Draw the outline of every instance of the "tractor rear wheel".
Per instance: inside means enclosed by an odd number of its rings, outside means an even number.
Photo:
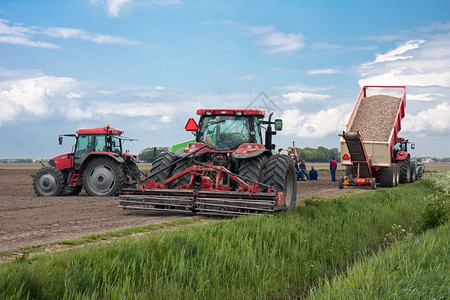
[[[411,174],[410,175],[411,170],[410,161],[410,157],[406,158],[400,168],[400,183],[409,183]]]
[[[397,165],[391,165],[391,167],[381,169],[380,178],[380,185],[383,187],[395,187],[396,185],[396,176],[395,167],[393,167]]]
[[[416,160],[411,160],[410,163],[410,182],[412,183],[416,181],[417,181],[416,172],[417,172],[416,167]]]
[[[64,183],[65,185],[63,173],[58,169],[54,167],[43,167],[36,173],[33,179],[33,186],[35,193],[39,196],[59,196],[63,194],[64,188]]]
[[[159,155],[156,158],[152,164],[152,168],[150,172],[151,179],[158,183],[163,183],[166,179],[170,178],[173,169],[174,169],[175,165],[173,165],[163,171],[160,171],[165,168],[171,164],[176,160],[176,157],[174,153],[170,152],[164,152]]]
[[[296,203],[296,196],[297,191],[296,178],[296,173],[294,164],[293,159],[286,155],[273,155],[268,159],[264,176],[264,183],[268,185],[272,186],[279,192],[283,192],[285,204],[284,205],[284,210],[286,210],[295,207]]]
[[[265,165],[267,162],[267,155],[263,155],[249,158],[243,160],[239,168],[239,175],[246,178],[242,178],[247,184],[251,185],[254,181],[261,182],[264,180],[264,172],[263,172]]]
[[[84,187],[88,195],[93,196],[113,196],[118,195],[123,184],[124,178],[123,169],[119,163],[107,157],[99,157],[91,160],[84,169],[82,178]]]

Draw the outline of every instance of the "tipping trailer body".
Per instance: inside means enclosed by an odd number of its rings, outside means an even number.
[[[353,126],[354,121],[359,112],[359,108],[363,98],[364,98],[376,95],[385,95],[400,98],[400,102],[395,117],[388,121],[392,124],[392,127],[389,136],[386,140],[381,141],[367,140],[362,134],[362,138],[367,158],[371,167],[390,167],[394,156],[394,146],[397,142],[398,138],[398,133],[401,129],[401,121],[405,115],[406,97],[406,86],[364,86],[361,90],[357,99],[348,123],[346,125],[344,132],[350,132]],[[343,166],[351,166],[350,153],[344,138],[341,136],[340,145],[341,161]],[[381,118],[385,116],[377,116]],[[377,130],[377,128],[373,128],[373,130]]]
[[[405,115],[406,97],[406,86],[363,86],[357,99],[349,120],[341,136],[340,145],[341,162],[346,168],[346,176],[339,181],[339,189],[346,185],[370,185],[374,190],[378,181],[383,186],[393,187],[401,183],[410,182],[410,175],[412,168],[410,164],[410,157],[406,147],[408,141],[397,136],[401,128],[401,121]],[[393,148],[399,145],[403,145],[401,149]]]

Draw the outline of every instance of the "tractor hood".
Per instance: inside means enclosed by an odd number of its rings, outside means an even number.
[[[73,167],[73,161],[74,153],[66,153],[54,157],[49,160],[49,164],[55,167],[60,170],[62,170]]]

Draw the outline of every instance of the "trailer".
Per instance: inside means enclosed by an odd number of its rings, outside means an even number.
[[[340,143],[341,164],[347,167],[345,176],[339,180],[339,188],[349,185],[364,186],[370,186],[375,190],[377,182],[384,187],[394,187],[401,183],[411,182],[417,179],[417,164],[411,158],[408,148],[408,140],[398,136],[401,126],[401,121],[405,115],[406,99],[406,86],[363,86],[357,99],[349,120],[341,136]],[[412,142],[411,149],[416,148]]]

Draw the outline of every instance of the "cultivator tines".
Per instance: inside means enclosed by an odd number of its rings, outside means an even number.
[[[194,209],[195,190],[179,190],[157,189],[137,189],[129,188],[127,189],[123,189],[119,201],[119,208],[130,210],[142,210],[165,211],[170,210],[171,212],[188,213],[192,213]]]
[[[225,215],[236,216],[263,213],[271,213],[275,212],[277,201],[276,193],[258,193],[250,194],[239,192],[220,192],[200,191],[197,195],[195,209],[198,214],[217,215]]]
[[[136,210],[163,211],[181,213],[193,213],[209,215],[236,216],[265,213],[274,213],[277,209],[277,193],[257,193],[251,194],[239,192],[223,191],[210,191],[157,189],[124,189],[119,201],[119,207],[123,209]]]

